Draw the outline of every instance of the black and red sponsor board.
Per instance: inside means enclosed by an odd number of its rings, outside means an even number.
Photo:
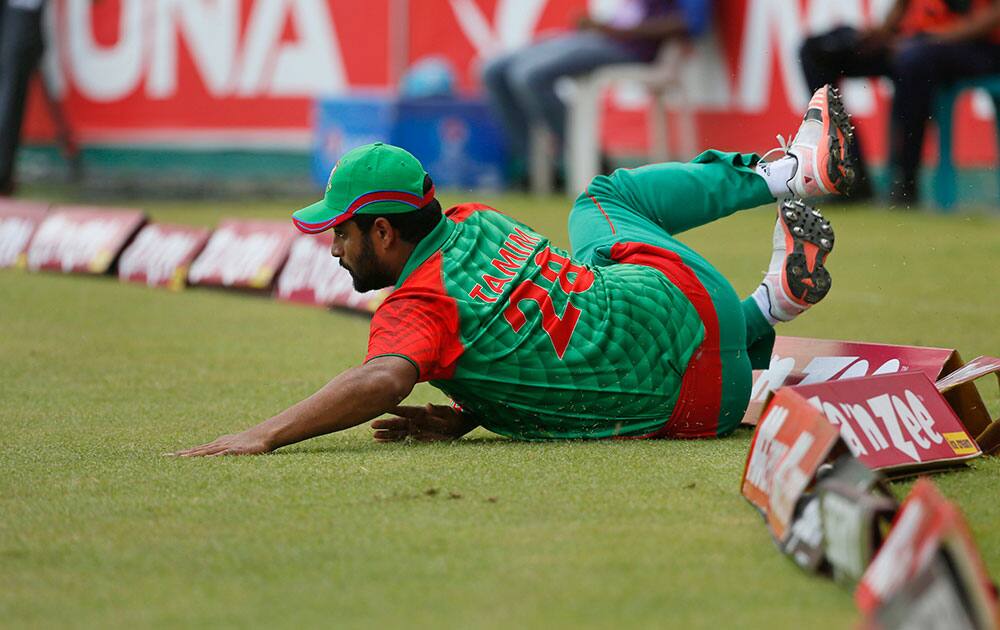
[[[150,224],[143,228],[121,255],[118,266],[118,278],[123,281],[142,283],[155,287],[166,287],[176,291],[185,287],[189,266],[204,247],[210,235],[210,229],[178,225]]]
[[[350,273],[331,256],[332,236],[328,231],[317,235],[300,235],[292,243],[289,255],[275,286],[275,297],[280,300],[331,307],[341,307],[366,312],[373,312],[388,294],[389,290],[379,290],[360,293],[355,290]]]
[[[273,221],[248,221],[236,219],[229,219],[222,222],[211,235],[205,247],[192,264],[188,274],[189,282],[193,285],[201,285],[264,290],[270,289],[277,275],[287,258],[292,243],[298,233],[290,223]]]
[[[963,364],[960,355],[952,349],[778,336],[776,340],[768,369],[755,372],[749,405],[742,424],[754,425],[760,416],[769,394],[784,386],[803,385],[846,379],[906,372],[923,372],[933,381],[959,368]]]
[[[991,582],[965,521],[957,507],[942,496],[931,481],[925,478],[917,481],[895,518],[890,532],[878,553],[865,572],[855,592],[856,602],[871,628],[997,628],[1000,622],[995,586]]]
[[[27,267],[33,271],[46,270],[70,273],[104,274],[108,272],[124,247],[146,221],[146,215],[141,210],[121,209],[111,210],[93,207],[59,206],[50,211],[33,236],[27,252]]]
[[[48,203],[19,201],[0,199],[0,268],[26,265],[26,253],[32,236],[45,217],[50,206]]]

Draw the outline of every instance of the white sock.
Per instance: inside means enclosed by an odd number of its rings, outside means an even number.
[[[764,317],[772,327],[782,321],[773,316],[770,311],[771,301],[767,285],[761,284],[751,295],[751,297]]]
[[[798,164],[797,159],[791,155],[786,155],[772,162],[759,161],[755,168],[755,172],[766,180],[769,190],[776,200],[788,199],[792,196],[788,183],[794,175]]]
[[[772,254],[764,280],[751,295],[760,311],[768,322],[773,326],[779,322],[788,321],[799,313],[788,313],[779,307],[780,303],[772,292],[779,290],[778,286],[781,276],[781,266],[785,263],[786,249],[784,234],[779,220],[775,224],[772,236]]]

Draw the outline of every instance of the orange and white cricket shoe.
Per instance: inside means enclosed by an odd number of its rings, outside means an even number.
[[[832,194],[843,194],[849,190],[855,175],[854,167],[846,151],[848,143],[852,140],[854,131],[838,90],[826,84],[814,93],[809,103],[801,124],[787,152],[797,159],[797,168],[788,183],[792,195],[801,198],[809,198]]]
[[[798,200],[789,200],[780,203],[773,238],[773,253],[767,274],[754,297],[765,316],[772,324],[778,321],[789,321],[823,299],[832,287],[831,277],[824,264],[834,245],[834,232],[832,226],[819,211]]]

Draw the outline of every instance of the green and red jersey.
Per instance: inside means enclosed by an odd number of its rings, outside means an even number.
[[[388,354],[406,358],[418,369],[420,379],[442,390],[484,427],[496,433],[522,439],[589,438],[647,435],[662,427],[674,410],[687,366],[706,334],[697,310],[677,285],[684,285],[684,267],[671,272],[672,260],[662,258],[663,250],[616,247],[616,264],[598,267],[583,264],[528,227],[488,207],[475,203],[449,208],[445,219],[413,250],[394,291],[373,315],[367,360]]]

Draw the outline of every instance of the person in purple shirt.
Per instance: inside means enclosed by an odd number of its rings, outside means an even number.
[[[566,107],[555,92],[555,83],[560,77],[586,74],[604,65],[653,61],[661,45],[669,39],[696,37],[708,29],[711,16],[711,0],[624,0],[615,14],[609,21],[598,21],[586,16],[580,20],[576,31],[541,40],[521,49],[502,55],[487,62],[482,72],[482,81],[489,100],[499,115],[507,133],[512,161],[511,170],[515,184],[524,180],[530,130],[533,122],[540,121],[550,128],[560,145],[565,137]]]

